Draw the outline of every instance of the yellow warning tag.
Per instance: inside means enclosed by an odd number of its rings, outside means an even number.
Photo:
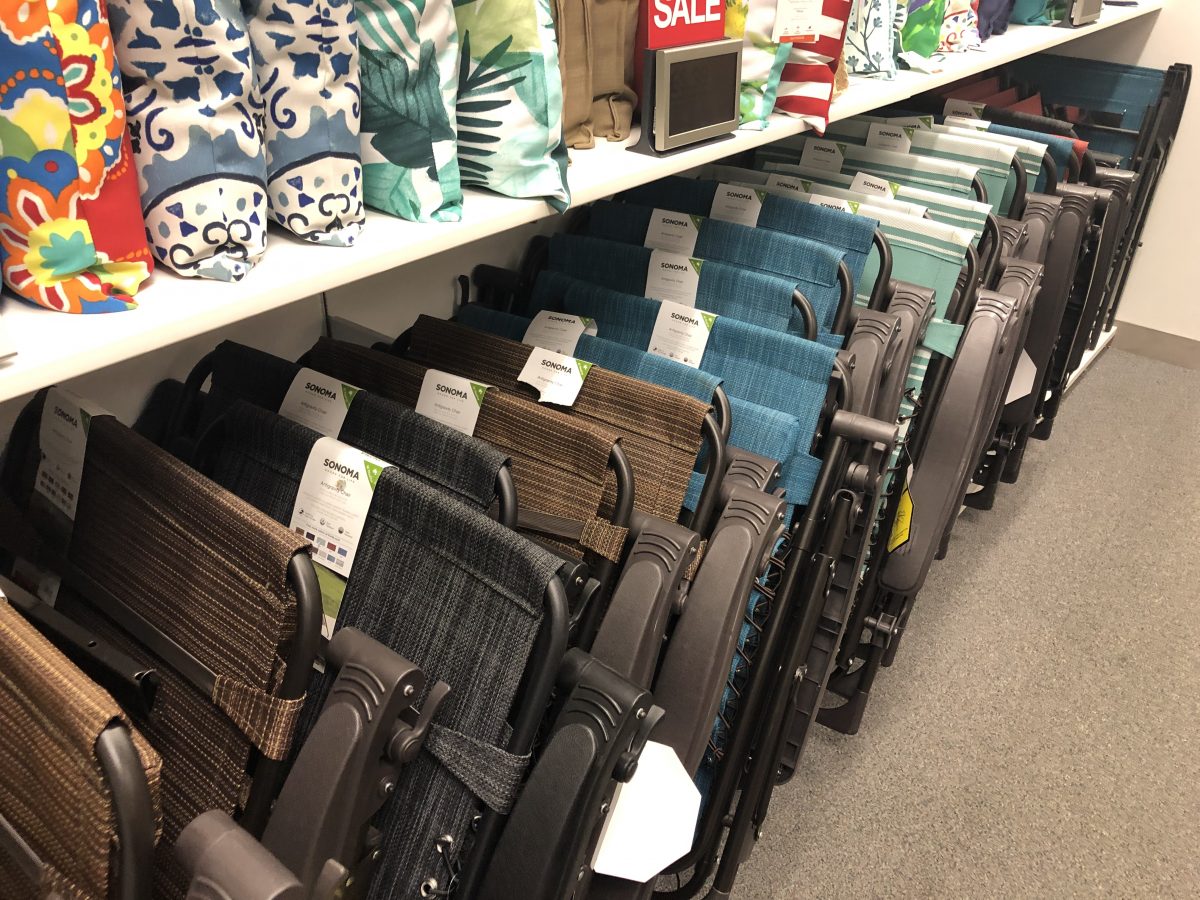
[[[888,553],[893,551],[904,544],[909,540],[913,506],[910,492],[906,484],[900,499],[892,532],[887,547]]]

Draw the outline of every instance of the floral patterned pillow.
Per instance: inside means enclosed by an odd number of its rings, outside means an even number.
[[[0,6],[0,269],[5,284],[22,299],[60,312],[95,313],[125,310],[135,305],[131,300],[151,269],[125,125],[125,110],[107,17],[100,0],[58,0],[53,4],[32,0]]]
[[[117,56],[121,64],[147,233],[155,256],[180,274],[232,281],[243,277],[265,250],[267,220],[266,167],[262,135],[263,109],[255,83],[247,24],[239,6],[226,0],[109,0]]]
[[[481,186],[511,197],[541,197],[558,210],[565,210],[571,201],[566,176],[567,155],[562,130],[562,86],[555,33],[548,0],[460,0],[454,5],[461,49],[456,117],[459,163],[463,184]]]
[[[895,49],[895,38],[897,30],[897,0],[856,0],[855,7],[848,24],[845,51],[845,59],[849,72],[861,75],[875,76],[890,80],[896,74]]]
[[[939,43],[939,52],[958,52],[978,48],[982,42],[979,31],[978,0],[948,0]]]

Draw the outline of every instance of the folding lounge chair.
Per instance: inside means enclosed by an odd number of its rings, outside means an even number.
[[[19,611],[38,602],[11,583],[0,579],[0,820],[0,882],[7,897],[72,896],[142,900],[150,899],[152,862],[159,823],[160,759],[112,699],[64,656]]]
[[[253,833],[261,831],[278,788],[320,633],[320,595],[303,540],[105,415],[91,418],[73,529],[64,548],[58,541],[32,489],[40,459],[38,429],[47,395],[43,391],[22,412],[10,440],[3,476],[6,495],[26,516],[25,533],[41,537],[28,551],[32,561],[64,578],[55,608],[155,671],[159,681],[150,711],[129,709],[137,727],[162,758],[163,831],[154,866],[155,896],[181,896],[187,881],[170,854],[182,828],[200,813],[213,809],[235,816]]]
[[[445,890],[496,890],[488,870],[496,842],[515,842],[519,853],[504,864],[511,878],[537,872],[553,881],[530,887],[529,896],[557,896],[562,885],[573,881],[614,787],[614,765],[623,752],[635,761],[648,733],[649,695],[578,654],[565,659],[568,619],[565,591],[557,578],[560,560],[471,508],[387,466],[378,476],[360,546],[367,550],[349,573],[336,628],[357,628],[449,686],[449,693],[432,712],[436,689],[427,696],[423,750],[401,771],[377,824],[381,835],[378,868],[369,896],[433,896]],[[270,515],[281,520],[290,515],[307,456],[321,435],[259,408],[238,401],[201,441],[200,459],[219,481],[249,495]],[[546,779],[560,788],[557,798],[538,795],[546,815],[558,805],[588,821],[553,842],[544,833],[506,835],[503,817],[521,804],[521,783],[537,792]],[[539,752],[539,763],[525,779],[529,755],[559,673],[566,678],[567,718]],[[613,720],[611,730],[574,722],[575,682],[585,696],[603,687]],[[317,680],[306,708],[303,724],[309,727],[330,684]],[[567,852],[552,872],[553,850]]]

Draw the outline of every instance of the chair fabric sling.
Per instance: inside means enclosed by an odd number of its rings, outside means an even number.
[[[933,131],[972,140],[993,141],[1013,148],[1026,174],[1028,185],[1034,185],[1040,175],[1041,177],[1044,158],[1049,148],[1044,140],[1003,133],[989,128],[984,129],[934,123]],[[1008,211],[1013,196],[1012,191],[1015,186],[1015,175],[1009,172],[1009,185],[1006,189],[1003,207]]]
[[[297,600],[287,573],[293,556],[307,552],[304,540],[108,416],[91,419],[74,526],[66,560],[217,674],[213,696],[204,695],[169,665],[126,634],[86,600],[64,589],[56,607],[158,671],[161,681],[151,716],[134,722],[162,759],[163,836],[156,853],[155,896],[181,897],[187,884],[171,850],[180,830],[197,815],[213,808],[236,814],[253,782],[247,768],[257,758],[283,759],[289,750],[302,700],[280,700],[285,655],[299,625]],[[36,433],[23,452],[37,460]]]
[[[341,440],[379,458],[477,508],[488,510],[495,501],[497,476],[508,457],[490,445],[420,415],[405,406],[363,389],[356,393],[337,436]],[[224,341],[211,353],[211,388],[203,402],[196,431],[200,435],[239,398],[274,412],[278,410],[302,366],[235,342]]]
[[[820,207],[807,207],[790,203],[785,197],[769,196],[763,198],[756,227],[822,241],[837,251],[845,254],[843,258],[857,284],[861,284],[863,266],[873,247],[874,230],[868,221],[847,216],[837,211]],[[673,175],[622,192],[616,199],[620,202],[714,218],[719,218],[719,210],[714,210],[714,199],[720,185],[716,180],[694,179]]]
[[[475,428],[475,437],[495,446],[509,458],[522,518],[533,512],[569,520],[584,528],[580,540],[573,540],[529,530],[575,558],[582,558],[588,550],[612,562],[618,561],[627,531],[607,519],[601,498],[612,495],[613,476],[607,463],[619,435],[505,392],[487,391]],[[386,353],[322,337],[304,357],[304,364],[410,407],[416,406],[426,367]]]
[[[355,627],[422,668],[431,684],[442,679],[452,691],[435,718],[434,729],[417,759],[402,769],[393,795],[375,821],[383,833],[383,855],[369,897],[420,896],[420,884],[430,877],[445,885],[450,874],[437,848],[439,836],[450,834],[455,849],[467,843],[472,819],[485,803],[505,813],[514,796],[529,758],[508,753],[509,717],[541,626],[544,595],[560,564],[554,556],[471,508],[389,466],[380,474],[335,625]],[[316,432],[249,404],[235,404],[213,460],[217,479],[239,489],[252,489],[265,512],[284,521],[289,516],[310,449],[319,437]],[[315,721],[332,680],[315,675],[304,716],[307,726]]]
[[[621,445],[634,472],[634,506],[640,511],[672,522],[678,520],[689,479],[701,447],[701,428],[711,404],[593,365],[567,414],[615,431],[621,436]],[[539,392],[517,380],[532,350],[529,346],[459,324],[422,315],[409,332],[405,356],[415,361],[536,400]],[[615,497],[605,497],[606,504],[614,503]]]
[[[1060,180],[1065,180],[1075,151],[1075,140],[1063,136],[991,122],[987,132],[1044,143],[1054,162]],[[1044,192],[1047,186],[1045,173],[1039,170],[1036,179],[1032,184],[1031,191]]]
[[[695,307],[718,315],[733,316],[776,330],[787,331],[799,317],[794,313],[793,294],[798,289],[811,300],[820,320],[831,325],[839,296],[835,262],[827,284],[787,278],[733,264],[704,259],[699,269]],[[651,250],[596,237],[555,233],[549,240],[549,270],[626,293],[645,296],[650,282],[650,268],[656,261]]]
[[[664,357],[657,356],[640,349],[590,335],[582,335],[575,351],[577,357],[612,370],[689,394],[697,399],[710,398],[723,380],[711,374]],[[799,443],[802,428],[796,417],[735,397],[728,397],[731,414],[731,425],[728,442],[730,446],[785,463]],[[486,308],[477,304],[466,304],[456,311],[457,320],[470,327],[519,341],[532,320],[514,314]],[[685,508],[695,510],[706,478],[703,471],[693,471],[684,503]]]
[[[113,795],[96,750],[97,739],[113,722],[124,725],[140,760],[156,817],[159,813],[161,760],[109,695],[89,679],[0,595],[0,816],[43,862],[40,883],[35,883],[0,849],[0,890],[6,898],[51,896],[101,898],[118,896],[115,883],[120,874],[113,868],[117,837]]]
[[[718,317],[713,324],[699,368],[723,379],[727,394],[766,406],[795,417],[801,424],[800,440],[784,463],[785,478],[779,484],[787,490],[789,503],[802,505],[808,501],[821,462],[809,452],[829,383],[836,350],[786,333],[774,332],[727,317]],[[570,291],[564,311],[596,318],[603,336],[643,350],[648,347],[659,307],[659,301],[613,291],[596,285],[580,283]],[[558,305],[541,306],[541,295],[536,286],[532,300],[535,308],[560,309]]]
[[[710,218],[701,218],[697,224],[697,239],[691,255],[706,261],[716,261],[763,272],[793,281],[813,306],[820,331],[829,332],[833,325],[840,300],[838,265],[846,255],[821,242],[784,233]],[[587,235],[609,241],[646,246],[647,231],[655,210],[634,204],[600,200],[592,204],[587,222]],[[784,327],[796,333],[804,332],[803,316],[793,308],[790,320]],[[769,327],[779,327],[761,320],[754,323]]]

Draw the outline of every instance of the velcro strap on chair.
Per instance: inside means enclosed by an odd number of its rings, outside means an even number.
[[[697,573],[704,556],[707,546],[707,539],[704,539],[698,546],[695,556],[683,576],[684,580],[689,581],[693,581]]]
[[[280,699],[238,680],[218,674],[215,681],[212,696],[213,703],[227,715],[265,757],[275,760],[285,759],[290,751],[300,711],[305,701],[305,696],[290,700]]]
[[[629,529],[617,526],[607,520],[597,517],[585,522],[541,512],[519,508],[517,525],[519,529],[533,531],[546,535],[575,542],[609,560],[619,562]]]
[[[457,779],[490,808],[501,814],[509,813],[531,758],[530,754],[520,755],[512,754],[490,744],[433,723],[423,746]]]

